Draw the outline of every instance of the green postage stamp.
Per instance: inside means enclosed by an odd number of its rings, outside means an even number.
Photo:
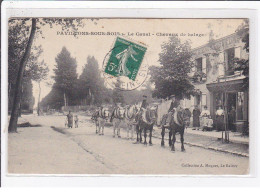
[[[124,39],[120,37],[117,37],[112,50],[110,56],[106,65],[105,72],[106,73],[116,77],[121,76],[125,76],[134,81],[135,81],[137,75],[147,49],[146,47],[128,40]]]

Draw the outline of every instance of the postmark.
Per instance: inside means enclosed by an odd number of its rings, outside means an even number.
[[[121,90],[132,90],[137,88],[141,86],[145,81],[147,77],[148,73],[148,64],[145,58],[145,54],[147,50],[147,46],[141,43],[136,42],[122,37],[117,37],[111,49],[105,57],[103,64],[103,71],[105,80],[111,87],[120,89]]]

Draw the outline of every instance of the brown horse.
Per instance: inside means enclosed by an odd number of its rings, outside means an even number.
[[[147,140],[146,142],[147,135],[147,131],[149,131],[149,144],[152,145],[152,136],[153,126],[157,119],[157,106],[151,106],[153,107],[142,110],[140,114],[139,113],[137,128],[137,142],[138,140],[138,135],[140,135],[140,143],[142,140],[141,135],[143,130],[144,133],[144,144],[147,145]]]
[[[171,118],[170,120],[168,130],[169,128],[169,146],[171,146],[171,150],[174,151],[175,151],[175,144],[174,146],[176,139],[176,133],[178,133],[180,134],[181,146],[181,151],[185,151],[184,144],[184,132],[185,128],[188,115],[184,112],[186,111],[180,107],[176,107],[178,108],[174,108],[171,114]],[[162,134],[161,132],[162,137],[161,146],[164,146],[164,138],[165,132],[165,128],[162,124]],[[167,115],[163,117],[163,120],[165,120],[167,116]]]

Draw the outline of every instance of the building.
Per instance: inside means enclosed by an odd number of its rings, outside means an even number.
[[[219,106],[226,107],[229,114],[232,107],[235,107],[236,116],[236,130],[242,132],[248,128],[248,120],[249,92],[248,87],[245,87],[246,78],[241,71],[233,71],[232,67],[234,64],[234,58],[244,59],[248,59],[248,54],[244,48],[244,44],[239,36],[235,33],[216,40],[211,39],[208,44],[203,45],[192,50],[195,62],[195,66],[191,73],[195,87],[198,91],[198,95],[194,96],[190,100],[186,99],[183,102],[183,106],[193,109],[196,104],[202,111],[204,106],[207,106],[211,114],[215,119],[215,112]]]

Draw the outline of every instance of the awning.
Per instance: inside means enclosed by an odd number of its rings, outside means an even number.
[[[242,91],[244,90],[245,82],[245,78],[243,79],[229,80],[227,81],[215,82],[207,84],[206,85],[207,89],[211,92],[227,92],[238,91]]]

